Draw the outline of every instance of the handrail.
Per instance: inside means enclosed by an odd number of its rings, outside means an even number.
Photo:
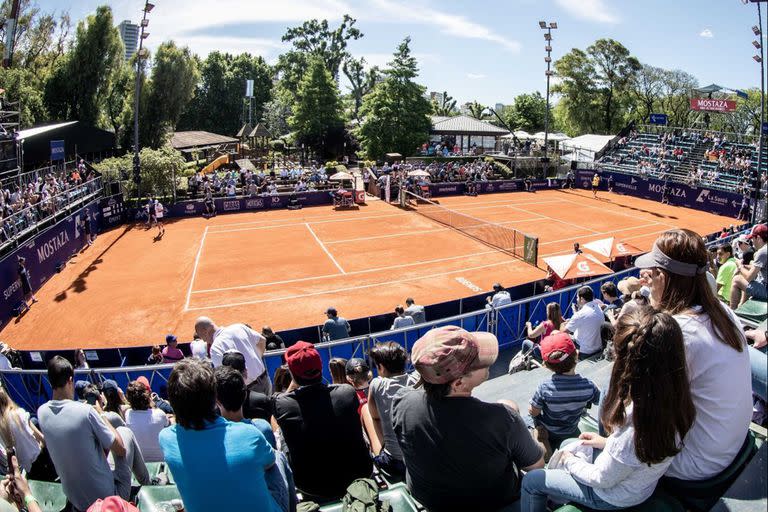
[[[72,205],[77,204],[90,197],[101,192],[102,188],[100,176],[89,181],[72,187],[46,199],[45,201],[53,202],[55,210],[42,218],[38,218],[42,201],[18,211],[0,220],[0,230],[4,231],[8,239],[0,244],[0,251],[17,241],[31,230],[36,229],[50,219],[56,217],[62,209],[69,209]]]

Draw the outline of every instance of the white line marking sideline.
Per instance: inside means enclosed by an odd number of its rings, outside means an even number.
[[[192,276],[191,276],[185,304],[184,311],[189,311],[189,305],[192,292],[193,286],[202,252],[204,243],[208,232],[208,227],[207,225],[201,238],[199,248],[194,263]]]
[[[306,227],[312,235],[318,244],[323,250],[334,264],[337,268],[342,274],[346,274],[346,272],[337,261],[320,239],[317,236],[311,227],[309,223],[305,223]]]

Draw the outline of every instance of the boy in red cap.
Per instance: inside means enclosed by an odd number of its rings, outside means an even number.
[[[767,287],[768,283],[768,247],[768,224],[759,224],[754,226],[751,232],[746,238],[752,241],[755,248],[752,264],[748,265],[737,263],[737,269],[732,281],[730,301],[730,307],[734,310],[750,298],[760,301],[765,301],[768,297]]]
[[[585,409],[592,404],[598,404],[600,397],[600,391],[592,381],[575,373],[575,368],[578,357],[578,352],[569,334],[565,332],[556,332],[544,338],[540,344],[544,365],[554,373],[550,379],[540,384],[530,401],[529,413],[533,417],[539,441],[545,446],[547,460],[563,440],[579,436],[578,422]]]

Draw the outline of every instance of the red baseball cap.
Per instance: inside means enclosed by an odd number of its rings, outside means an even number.
[[[542,358],[545,362],[556,363],[563,361],[572,354],[576,352],[576,348],[570,335],[565,332],[557,332],[559,333],[552,334],[543,338],[540,344],[540,347]],[[550,357],[551,354],[556,351],[562,352],[562,356],[556,359]]]
[[[290,373],[294,376],[304,380],[314,380],[322,376],[322,361],[320,356],[313,344],[303,341],[299,341],[286,349],[285,357]]]
[[[764,240],[768,240],[768,225],[764,224],[758,224],[753,227],[751,233],[745,238],[751,239],[755,236],[760,236]]]
[[[87,512],[139,512],[139,509],[133,504],[124,500],[120,497],[116,496],[111,496],[104,499],[99,499],[90,506],[87,510]]]
[[[139,376],[136,380],[136,382],[143,384],[148,390],[151,390],[150,384],[148,380],[145,376]]]
[[[414,344],[412,351],[412,360],[422,379],[430,384],[442,384],[450,382],[460,377],[469,371],[477,369],[490,367],[495,361],[498,355],[498,340],[493,334],[486,332],[469,332],[457,326],[450,325],[436,328],[429,331]]]

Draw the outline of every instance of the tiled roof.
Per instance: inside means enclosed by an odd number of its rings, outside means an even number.
[[[479,120],[465,115],[459,115],[450,117],[432,116],[432,133],[456,133],[460,134],[463,133],[477,135],[500,136],[510,132],[506,129],[495,126],[488,122]]]

